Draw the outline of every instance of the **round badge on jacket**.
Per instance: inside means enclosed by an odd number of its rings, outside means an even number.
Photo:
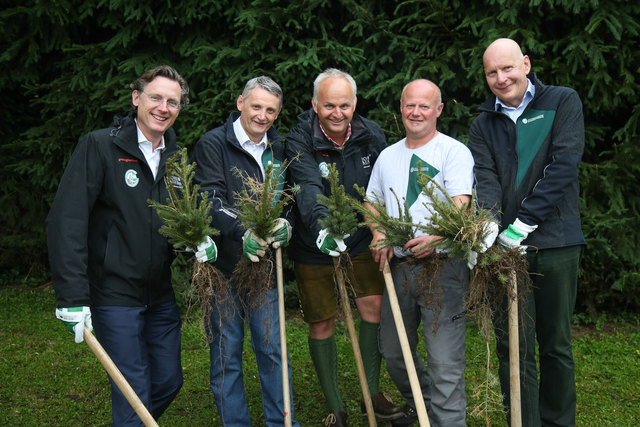
[[[134,169],[130,169],[126,171],[125,176],[125,180],[126,184],[130,187],[135,187],[139,184],[139,179],[137,175],[137,171],[133,170]]]
[[[322,177],[326,177],[329,175],[329,171],[328,166],[326,162],[321,162],[319,165],[319,169]]]

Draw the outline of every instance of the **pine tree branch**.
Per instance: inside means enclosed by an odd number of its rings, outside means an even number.
[[[328,164],[329,173],[326,179],[330,182],[331,196],[326,196],[322,194],[318,196],[319,203],[327,207],[330,213],[325,217],[319,220],[320,226],[328,231],[331,236],[339,236],[352,235],[356,230],[358,226],[358,221],[356,213],[353,208],[352,198],[347,195],[343,185],[339,185],[339,173],[334,164]]]
[[[209,236],[218,235],[219,231],[211,227],[211,218],[209,214],[212,204],[208,199],[208,192],[199,193],[199,185],[193,183],[196,164],[188,162],[186,147],[167,160],[166,167],[165,185],[169,194],[165,204],[150,199],[146,200],[156,211],[164,223],[159,230],[160,234],[168,237],[170,243],[176,248],[182,248],[186,247],[195,248]]]

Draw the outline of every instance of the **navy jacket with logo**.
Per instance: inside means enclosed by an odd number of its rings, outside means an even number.
[[[580,222],[580,209],[578,169],[584,147],[584,128],[582,104],[576,91],[570,88],[544,85],[532,72],[528,77],[535,86],[535,95],[515,124],[507,115],[495,110],[495,95],[490,96],[479,108],[480,114],[472,123],[469,136],[469,146],[474,156],[477,198],[482,207],[493,210],[502,230],[518,218],[524,223],[539,226],[523,243],[533,250],[585,244]]]
[[[171,281],[171,264],[174,258],[174,251],[167,239],[158,232],[162,222],[155,210],[149,206],[148,199],[166,202],[168,195],[164,181],[166,159],[178,151],[175,133],[171,128],[164,135],[166,149],[162,153],[158,172],[155,179],[138,145],[137,131],[134,119],[135,114],[131,112],[125,116],[115,118],[111,127],[91,132],[80,139],[64,172],[47,219],[47,244],[58,307],[89,306],[140,306],[161,304],[175,299]]]
[[[305,264],[318,265],[333,265],[332,257],[320,252],[315,243],[318,235],[322,228],[317,222],[328,214],[328,209],[318,202],[318,195],[323,194],[330,197],[330,182],[324,178],[322,173],[330,163],[335,164],[339,174],[339,183],[344,186],[346,193],[359,200],[363,200],[354,188],[354,183],[366,189],[373,166],[379,154],[386,146],[386,138],[379,125],[355,113],[352,120],[352,135],[342,150],[337,149],[324,135],[320,127],[317,114],[311,109],[299,114],[297,125],[288,132],[285,145],[287,157],[293,159],[299,154],[299,158],[291,163],[289,170],[291,179],[300,189],[296,195],[296,224],[288,254],[291,259]],[[372,238],[368,227],[358,227],[357,231],[344,241],[352,257],[368,247]]]
[[[244,186],[242,178],[238,174],[238,170],[261,182],[263,179],[260,167],[252,155],[243,149],[235,135],[233,123],[240,115],[238,111],[231,113],[225,124],[205,133],[196,144],[192,159],[196,164],[195,181],[201,186],[200,191],[207,191],[209,199],[212,203],[212,226],[220,231],[220,235],[213,237],[219,252],[215,266],[226,275],[230,276],[242,255],[242,240],[245,230],[235,208],[236,203],[235,196]],[[263,157],[272,155],[276,169],[285,159],[282,137],[272,126],[267,133],[268,145]],[[294,225],[291,205],[286,205],[281,216]]]

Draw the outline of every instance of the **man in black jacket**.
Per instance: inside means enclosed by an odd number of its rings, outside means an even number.
[[[474,157],[478,201],[484,208],[493,210],[500,232],[496,241],[505,248],[518,248],[527,258],[532,283],[531,291],[525,295],[521,307],[520,353],[522,420],[524,426],[554,425],[575,426],[576,395],[571,338],[571,322],[576,296],[578,268],[585,243],[580,223],[580,207],[578,169],[584,147],[584,122],[581,102],[577,92],[567,87],[544,85],[531,70],[531,62],[513,39],[497,39],[486,49],[483,58],[485,77],[492,94],[479,109],[480,115],[471,123],[469,145]],[[501,386],[507,408],[509,404],[509,375],[507,315],[499,315],[494,319]],[[536,341],[539,349],[540,377],[539,384],[536,364]]]
[[[245,284],[235,283],[232,273],[243,255],[256,263],[267,252],[268,243],[275,248],[288,244],[291,233],[291,208],[285,208],[282,217],[277,220],[269,242],[243,226],[235,208],[235,195],[245,187],[240,173],[261,182],[265,180],[265,169],[270,162],[277,171],[282,165],[285,158],[281,135],[271,127],[281,111],[283,93],[278,84],[269,77],[261,76],[249,80],[237,101],[238,112],[231,113],[226,123],[205,133],[196,145],[193,159],[197,165],[195,179],[203,191],[207,191],[212,205],[212,225],[221,232],[215,239],[221,250],[216,266],[231,283],[230,297],[221,302],[212,301],[211,326],[212,341],[210,345],[210,384],[222,424],[233,426],[252,426],[244,390],[242,360],[245,319],[250,329],[252,345],[256,358],[262,391],[262,403],[266,426],[282,426],[284,418],[280,337],[278,317],[277,290],[272,284],[262,304],[256,307],[248,296],[238,291],[238,287]],[[300,426],[294,420],[293,425]]]
[[[187,106],[189,89],[185,80],[170,66],[160,66],[147,71],[131,85],[133,111],[122,117],[117,117],[111,127],[89,133],[80,139],[63,175],[47,221],[47,238],[52,275],[58,307],[56,314],[75,335],[75,342],[82,342],[84,327],[95,328],[97,338],[155,419],[159,418],[178,393],[183,382],[180,355],[181,323],[171,282],[172,247],[158,231],[162,223],[156,212],[149,206],[148,199],[164,202],[168,196],[164,178],[166,160],[178,150],[175,133],[171,128],[183,107]],[[141,421],[117,387],[111,382],[113,425],[142,425]]]
[[[291,129],[286,139],[286,150],[289,158],[300,157],[290,165],[291,180],[301,188],[296,195],[296,226],[288,256],[294,260],[294,267],[305,321],[309,324],[309,350],[330,412],[325,425],[347,426],[347,415],[337,387],[337,361],[336,344],[333,333],[337,299],[333,277],[333,258],[347,249],[353,261],[355,301],[361,316],[359,341],[365,370],[376,416],[389,420],[402,416],[401,408],[393,405],[377,388],[381,361],[378,345],[378,333],[384,280],[368,249],[372,237],[367,227],[359,227],[352,236],[332,236],[319,225],[319,220],[327,216],[327,208],[319,203],[318,195],[331,195],[328,179],[328,164],[334,164],[339,173],[339,181],[349,195],[361,199],[354,187],[354,183],[366,188],[373,165],[379,154],[386,146],[386,140],[380,126],[356,113],[356,83],[350,75],[337,69],[327,69],[316,77],[311,108],[299,116],[297,125]]]

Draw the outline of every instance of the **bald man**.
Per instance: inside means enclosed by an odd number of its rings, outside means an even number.
[[[565,87],[543,85],[531,70],[531,62],[514,40],[502,38],[490,43],[483,56],[484,71],[487,83],[492,94],[479,108],[480,114],[471,124],[469,146],[474,156],[478,203],[483,207],[492,210],[500,230],[496,243],[506,248],[519,248],[528,261],[532,287],[519,309],[525,322],[520,325],[520,355],[522,412],[523,426],[556,425],[575,426],[576,397],[571,337],[571,322],[576,295],[578,269],[585,242],[581,229],[578,170],[584,146],[584,126],[581,100],[575,90]],[[494,319],[501,386],[508,412],[510,394],[509,385],[508,341],[505,299],[503,308]],[[536,339],[539,347],[540,383],[536,369]]]
[[[439,306],[426,305],[420,279],[423,269],[419,261],[434,255],[434,249],[426,246],[440,237],[417,232],[417,236],[405,243],[403,247],[377,247],[385,236],[372,225],[372,255],[382,271],[385,261],[389,259],[399,304],[431,425],[436,426],[465,426],[466,412],[465,381],[464,377],[466,324],[464,316],[458,316],[463,310],[463,297],[468,284],[469,272],[464,260],[451,256],[444,262],[437,279]],[[469,149],[463,144],[437,130],[437,120],[444,108],[439,88],[429,80],[419,79],[406,84],[401,97],[401,114],[407,137],[384,149],[374,167],[367,191],[367,199],[382,201],[389,215],[400,217],[395,195],[405,198],[413,222],[427,224],[433,214],[428,207],[431,202],[418,183],[417,169],[419,162],[422,171],[436,181],[451,197],[458,206],[470,203],[473,183],[473,160]],[[383,295],[380,330],[380,346],[390,376],[407,401],[404,419],[392,421],[393,426],[410,425],[416,421],[415,403],[387,293]],[[427,367],[417,351],[419,325],[422,320],[427,353]],[[416,262],[407,263],[405,257],[414,258]],[[376,213],[369,204],[374,219]],[[445,195],[439,194],[440,199],[445,200]],[[434,324],[439,325],[434,333]]]

